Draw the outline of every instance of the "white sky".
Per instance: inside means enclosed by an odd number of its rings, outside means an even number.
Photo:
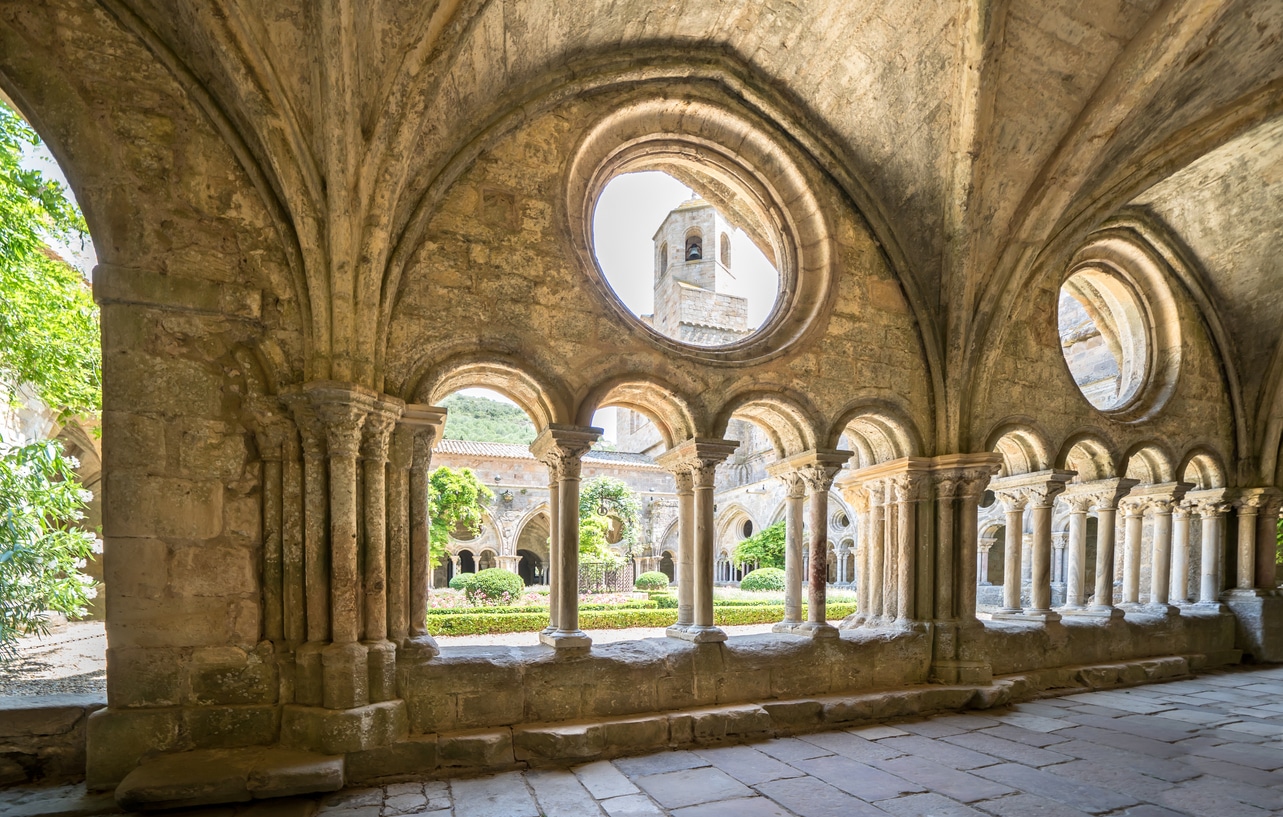
[[[75,197],[68,184],[64,174],[45,144],[41,142],[38,146],[25,148],[20,164],[22,167],[39,171],[48,178],[56,180],[62,184],[69,198],[75,202]],[[91,276],[92,270],[98,261],[91,241],[86,240],[82,248],[77,242],[69,246],[49,237],[46,243],[62,257],[82,272],[88,280]]]
[[[692,197],[691,189],[661,171],[645,171],[616,176],[603,189],[594,212],[594,243],[599,266],[616,295],[635,316],[653,313],[654,265],[655,251],[652,238],[668,212]],[[742,230],[736,229],[732,236],[735,284],[728,293],[748,298],[748,316],[750,325],[757,329],[768,317],[778,296],[779,280],[778,272]]]

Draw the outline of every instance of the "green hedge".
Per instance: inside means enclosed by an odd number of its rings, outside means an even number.
[[[547,626],[549,619],[547,610],[530,611],[515,613],[476,612],[445,614],[433,610],[427,619],[427,630],[434,635],[466,635],[535,632]],[[636,627],[665,627],[676,622],[676,611],[668,609],[615,608],[589,611],[581,608],[580,625],[582,629],[622,629]],[[783,604],[750,606],[736,605],[725,607],[719,606],[714,609],[715,622],[720,625],[762,624],[781,620],[783,616]],[[857,607],[854,603],[837,603],[828,605],[829,619],[839,619],[853,613]]]
[[[457,615],[463,615],[476,613],[495,614],[523,614],[537,612],[547,616],[547,608],[543,606],[527,605],[510,605],[506,606],[472,606],[466,607],[432,608],[428,610],[428,616]],[[621,604],[586,603],[580,605],[580,611],[595,610],[626,609],[654,609],[662,606],[657,600],[635,600]]]

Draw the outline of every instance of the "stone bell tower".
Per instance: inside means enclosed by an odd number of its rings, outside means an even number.
[[[653,238],[656,253],[653,325],[662,333],[687,343],[707,346],[728,344],[749,335],[746,299],[726,292],[733,280],[730,236],[733,229],[712,205],[697,197],[675,208],[664,219]]]

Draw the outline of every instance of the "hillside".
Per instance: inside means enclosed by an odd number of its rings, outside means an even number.
[[[453,394],[441,403],[448,411],[444,434],[444,438],[480,442],[512,443],[526,445],[533,441],[536,435],[533,424],[526,414],[518,407],[487,398]]]

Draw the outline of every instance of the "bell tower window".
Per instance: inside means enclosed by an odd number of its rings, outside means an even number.
[[[698,261],[702,260],[702,238],[699,234],[695,234],[687,238],[685,256],[686,261]]]

